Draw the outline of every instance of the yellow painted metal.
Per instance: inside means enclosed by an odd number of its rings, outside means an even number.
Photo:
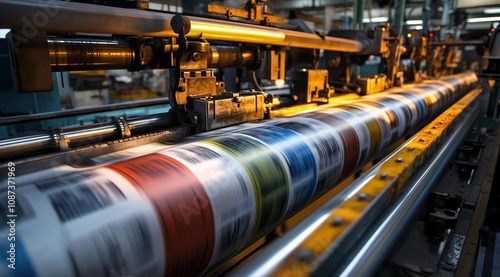
[[[313,272],[317,264],[328,254],[329,248],[334,242],[342,237],[348,229],[368,212],[374,199],[380,197],[385,197],[387,205],[397,195],[411,176],[423,163],[445,137],[452,124],[480,93],[481,89],[475,89],[465,96],[425,127],[409,141],[404,144],[392,158],[384,162],[380,167],[377,174],[355,193],[347,197],[341,205],[331,211],[327,220],[310,234],[292,254],[279,265],[273,275],[278,276],[308,276]]]
[[[341,104],[345,104],[352,103],[356,100],[360,99],[360,96],[354,93],[348,93],[350,94],[335,95],[329,99],[327,104],[310,103],[306,104],[295,105],[290,107],[285,107],[271,110],[270,118],[284,117],[295,116],[297,115],[311,112],[316,111],[337,105]]]

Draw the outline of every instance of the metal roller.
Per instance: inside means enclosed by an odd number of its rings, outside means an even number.
[[[260,64],[260,57],[258,49],[254,47],[247,47],[225,46],[211,46],[208,61],[208,67],[211,68],[238,67],[245,67],[249,69],[253,69],[257,68]]]
[[[51,31],[99,33],[122,35],[138,35],[156,37],[177,37],[171,26],[171,21],[174,15],[160,12],[155,12],[93,5],[61,1],[26,0],[28,1],[2,0],[2,8],[0,12],[0,27],[20,30],[21,34],[27,37],[32,36],[39,29]],[[257,25],[234,22],[222,22],[218,20],[190,16],[191,29],[187,36],[189,38],[198,38],[202,36],[208,40],[213,40],[260,44],[264,44],[314,49],[322,49],[331,51],[354,52],[361,52],[361,44],[356,41],[342,38],[326,37],[322,38],[318,35]]]
[[[141,55],[142,51],[139,45],[133,41],[127,41],[123,40],[119,41],[90,39],[48,39],[46,47],[49,53],[51,70],[54,72],[63,71],[93,70],[114,69],[128,69],[133,71],[150,66],[153,61],[160,58],[149,55]],[[260,59],[259,50],[255,47],[219,46],[210,46],[207,67],[212,68],[237,67],[245,67],[251,69],[257,68],[260,64]],[[160,67],[168,68],[168,65],[162,65]],[[37,47],[43,47],[38,44]]]
[[[231,276],[371,276],[375,274],[416,215],[431,189],[440,178],[450,159],[456,154],[455,150],[467,135],[468,131],[480,112],[477,98],[481,93],[481,89],[474,89],[448,109],[434,119],[411,138],[311,214],[298,225],[270,244],[264,249],[231,272]]]
[[[112,122],[108,123],[101,123],[84,126],[71,127],[47,131],[15,137],[0,140],[0,160],[14,159],[31,155],[52,152],[59,150],[64,151],[72,148],[99,143],[105,143],[112,140],[127,138],[131,136],[139,135],[159,130],[177,125],[177,120],[174,114],[170,113],[159,114],[126,119],[122,117],[116,119]]]
[[[16,226],[20,254],[26,258],[22,266],[28,274],[35,273],[39,276],[104,276],[114,274],[141,276],[196,276],[209,273],[249,245],[265,235],[375,157],[392,144],[434,118],[467,93],[475,84],[478,78],[472,73],[464,73],[432,82],[392,89],[388,92],[364,97],[355,103],[330,106],[297,116],[241,125],[232,132],[217,131],[196,135],[185,142],[154,153],[90,169],[61,175],[56,178],[40,178],[17,188],[18,204],[22,208],[24,220]],[[0,205],[1,215],[6,213],[6,206]],[[0,230],[2,237],[6,230]]]

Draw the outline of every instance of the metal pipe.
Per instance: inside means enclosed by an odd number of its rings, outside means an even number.
[[[453,27],[455,23],[455,18],[456,14],[455,14],[458,0],[451,0],[449,6],[450,4],[449,10],[450,8],[449,15],[449,19],[447,28],[451,30],[452,30]],[[459,26],[454,26],[457,27],[455,31],[456,31],[456,35],[455,38],[459,38],[460,37],[460,33]]]
[[[86,70],[115,69],[130,69],[136,60],[134,48],[125,41],[86,40],[80,39],[48,39],[48,46],[52,71],[71,71]]]
[[[57,150],[57,146],[54,142],[52,134],[49,132],[27,135],[21,137],[17,137],[0,140],[0,156],[2,160],[5,160],[14,157],[13,153],[21,153],[34,155],[53,151]]]
[[[103,33],[107,34],[128,35],[138,35],[158,37],[172,37],[176,36],[171,27],[170,21],[174,15],[165,13],[150,12],[141,10],[121,8],[62,1],[30,0],[23,1],[9,0],[1,0],[2,8],[0,11],[0,26],[19,30],[21,35],[29,38],[36,36],[37,31],[42,30],[68,32]]]
[[[364,2],[366,1],[362,0],[357,0],[353,1],[353,2],[355,14],[354,17],[354,29],[357,30],[363,30],[364,7],[365,3]],[[370,20],[371,22],[371,17]]]
[[[0,27],[20,30],[20,34],[28,38],[36,36],[38,30],[69,32],[80,32],[125,35],[137,35],[157,37],[177,37],[170,24],[173,14],[102,6],[70,2],[56,1],[26,0],[28,1],[4,0],[0,12]],[[322,49],[331,51],[356,52],[361,51],[361,46],[357,41],[339,38],[327,37],[322,38],[318,35],[257,25],[226,21],[190,16],[191,28],[186,37],[195,38],[203,37],[209,40],[213,40],[295,47],[311,49]]]
[[[59,132],[65,137],[61,138],[66,140],[69,147],[73,148],[81,146],[99,143],[119,138],[121,134],[121,130],[118,128],[117,124],[111,123],[105,123],[101,124],[97,124],[90,126],[83,126],[69,129],[66,131]],[[60,149],[63,150],[68,150],[66,149]]]
[[[395,11],[394,28],[397,34],[402,34],[403,28],[403,23],[405,15],[405,8],[406,0],[395,0]]]
[[[453,1],[451,0],[443,0],[442,2],[443,8],[442,6],[442,11],[441,26],[443,26],[444,31],[440,32],[440,38],[438,38],[442,40],[445,39],[445,34],[447,29],[448,29],[450,21],[449,22],[450,12],[450,1]]]
[[[175,126],[177,124],[175,115],[168,113],[163,114],[140,117],[129,119],[120,118],[113,122],[96,124],[87,126],[80,126],[43,132],[36,134],[21,136],[0,140],[0,159],[4,160],[23,157],[31,155],[56,151],[65,151],[72,148],[104,142],[160,130],[166,128]]]
[[[142,117],[128,120],[128,123],[132,137],[134,135],[142,134],[174,126],[174,122],[176,122],[176,119],[173,113],[165,113],[149,117]]]
[[[230,22],[198,17],[189,17],[191,24],[191,29],[187,36],[189,38],[194,38],[203,37],[209,40],[216,40],[245,43],[262,44],[293,47],[311,49],[322,49],[331,51],[352,52],[357,52],[361,51],[361,44],[355,40],[331,37],[322,37],[315,34],[256,25],[234,22]]]
[[[352,249],[352,253],[357,253],[351,257],[347,256],[345,260],[350,262],[338,272],[332,275],[339,276],[372,276],[380,266],[389,253],[412,219],[418,213],[419,207],[423,204],[435,182],[439,180],[440,173],[448,166],[447,161],[451,159],[455,153],[454,151],[467,135],[468,131],[479,114],[478,104],[475,109],[455,127],[449,137],[432,159],[428,160],[429,166],[421,170],[421,174],[414,174],[419,177],[412,180],[407,184],[407,189],[402,191],[400,195],[391,206],[391,208],[385,211],[372,227],[368,229],[368,233],[364,235],[364,239],[359,241],[356,247]]]
[[[88,114],[93,113],[98,113],[111,111],[115,111],[123,109],[137,108],[158,105],[167,105],[170,101],[166,98],[159,98],[157,99],[152,99],[126,102],[101,106],[88,107],[72,109],[68,110],[35,114],[24,115],[0,118],[0,125],[15,124],[37,121],[48,119],[58,118],[65,117]]]
[[[422,14],[423,14],[422,35],[426,36],[429,32],[430,17],[432,0],[425,0],[425,1]]]
[[[238,67],[245,67],[249,69],[254,69],[258,67],[260,63],[260,58],[259,53],[257,48],[253,47],[222,46],[210,46],[210,54],[208,60],[208,67],[211,68]]]

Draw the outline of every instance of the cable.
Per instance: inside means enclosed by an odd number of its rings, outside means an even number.
[[[256,72],[254,71],[252,71],[252,79],[254,87],[256,90],[264,92],[262,91],[264,91],[260,86],[257,79],[256,74]]]

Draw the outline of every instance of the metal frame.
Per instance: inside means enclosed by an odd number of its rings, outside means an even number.
[[[166,13],[128,9],[60,1],[26,0],[28,1],[2,0],[0,14],[0,27],[20,30],[21,34],[28,37],[41,30],[68,32],[79,32],[124,35],[137,35],[157,37],[177,37],[173,30],[171,25],[174,15]],[[352,52],[360,52],[362,47],[358,41],[331,37],[322,37],[318,35],[257,25],[189,16],[190,29],[186,36],[193,39],[203,37],[208,40],[213,40],[295,47],[311,49],[321,49],[333,51]]]

